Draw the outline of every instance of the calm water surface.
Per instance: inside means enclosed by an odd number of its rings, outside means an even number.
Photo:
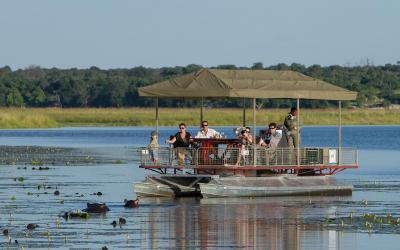
[[[208,248],[212,249],[233,248],[292,249],[398,249],[400,226],[395,223],[387,222],[387,218],[396,221],[400,216],[400,126],[351,126],[343,128],[343,147],[359,147],[361,169],[342,172],[336,178],[347,180],[355,186],[353,195],[346,197],[292,197],[245,199],[142,199],[138,209],[124,209],[123,198],[134,199],[132,183],[143,180],[146,173],[129,160],[132,147],[147,145],[151,128],[76,128],[25,130],[0,130],[0,145],[15,146],[67,147],[89,152],[88,158],[106,154],[122,160],[116,164],[106,162],[93,164],[71,165],[60,164],[48,165],[51,169],[40,171],[33,165],[0,165],[0,227],[2,232],[6,227],[10,233],[9,237],[0,235],[0,249],[32,249],[39,248],[62,249],[76,248],[99,249],[106,245],[108,249],[137,248],[145,249],[174,248]],[[337,127],[307,127],[302,130],[303,146],[335,146],[337,142]],[[89,220],[79,219],[66,221],[60,216],[63,212],[86,208],[86,202],[106,202],[111,211],[105,215],[93,216]],[[165,127],[160,129],[160,143],[176,132],[176,128]],[[110,223],[120,217],[126,218],[128,224],[113,228]],[[27,223],[37,223],[40,227],[28,232],[24,228]],[[382,224],[365,217],[373,215],[386,219]],[[219,127],[227,136],[233,136],[232,128]],[[59,196],[52,195],[56,188],[61,192]],[[98,196],[92,194],[100,191],[104,195]],[[23,177],[24,181],[18,181],[17,177]],[[194,134],[196,130],[188,128]]]

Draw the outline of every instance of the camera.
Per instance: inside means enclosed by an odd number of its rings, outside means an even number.
[[[238,128],[234,128],[233,130],[236,136],[239,136],[241,133],[240,132],[242,128],[240,127],[236,127]]]

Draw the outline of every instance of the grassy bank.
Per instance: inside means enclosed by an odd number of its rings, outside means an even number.
[[[155,108],[87,108],[62,109],[56,108],[0,108],[0,128],[50,128],[68,126],[153,126],[155,123]],[[345,125],[396,125],[400,124],[400,110],[374,109],[344,109],[342,112],[342,123]],[[160,120],[160,126],[176,126],[180,122],[184,122],[191,126],[196,126],[199,124],[200,110],[192,108],[160,108],[159,112]],[[222,125],[240,125],[242,122],[242,109],[216,109],[204,108],[204,118],[208,120],[213,126]],[[338,109],[304,109],[300,111],[303,125],[334,125],[338,124]],[[266,124],[272,121],[281,123],[288,110],[286,109],[262,109],[257,111],[257,124]],[[248,109],[246,113],[248,125],[252,123],[252,110]]]

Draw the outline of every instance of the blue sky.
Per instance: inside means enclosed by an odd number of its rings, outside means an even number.
[[[317,64],[324,65],[356,65],[365,64],[367,60],[376,65],[400,62],[400,1],[394,0],[304,0],[282,1],[256,0],[252,1],[218,0],[191,1],[187,0],[131,1],[115,0],[111,1],[95,0],[25,0],[0,0],[0,66],[9,65],[12,69],[23,68],[33,65],[47,67],[69,68],[73,67],[84,68],[95,66],[105,69],[112,68],[128,68],[142,65],[146,67],[183,66],[194,63],[206,66],[215,66],[223,64],[234,64],[238,66],[250,66],[255,62],[261,62],[266,66],[283,62],[289,64],[295,62],[307,65]]]

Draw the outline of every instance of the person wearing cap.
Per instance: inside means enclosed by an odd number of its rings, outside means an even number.
[[[284,126],[286,130],[287,140],[288,138],[288,143],[290,148],[297,148],[299,145],[299,139],[298,132],[299,126],[297,123],[297,116],[298,112],[297,108],[293,107],[289,113],[285,118],[284,122]]]
[[[158,163],[159,162],[158,157],[158,150],[159,146],[158,141],[158,135],[157,131],[152,131],[151,134],[150,140],[150,144],[148,145],[149,151],[149,152],[151,159],[154,163]]]

